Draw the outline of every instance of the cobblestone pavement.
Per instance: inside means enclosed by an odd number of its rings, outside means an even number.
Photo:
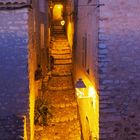
[[[72,68],[72,64],[71,51],[69,47],[68,48],[68,43],[66,39],[64,38],[58,38],[53,41],[53,44],[51,50],[51,54],[54,58],[55,62],[54,63],[54,70],[52,70],[50,79],[49,80],[45,85],[46,90],[45,91],[45,97],[47,100],[50,107],[51,112],[52,116],[48,117],[47,120],[48,124],[46,127],[36,126],[35,131],[35,140],[81,140],[81,133],[79,119],[77,108],[77,104],[75,96],[75,91],[73,85],[71,72]]]

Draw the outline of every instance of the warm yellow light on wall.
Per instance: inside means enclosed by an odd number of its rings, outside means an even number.
[[[69,44],[72,50],[73,43],[74,29],[74,23],[70,22],[69,21],[67,28],[67,35]]]
[[[30,130],[31,128],[30,132],[31,131],[30,133],[31,137],[30,135],[30,140],[33,140],[34,138],[34,113],[35,99],[35,93],[34,86],[33,84],[31,89],[30,87]]]
[[[24,116],[24,140],[27,140],[27,131],[26,126],[27,128],[26,116]]]
[[[81,88],[76,88],[76,92],[77,96],[78,105],[80,116],[81,121],[82,129],[83,136],[85,140],[89,139],[89,137],[93,137],[91,138],[94,139],[99,140],[99,99],[96,87],[87,79],[82,74],[82,80],[86,87],[84,90],[79,89]]]
[[[63,19],[63,15],[62,17],[63,13],[63,5],[61,4],[55,4],[53,8],[53,19],[55,20],[59,20]]]
[[[95,88],[91,87],[89,87],[88,92],[88,96],[92,97],[93,99],[93,107],[95,110],[96,106],[96,97],[97,93]]]
[[[96,96],[96,89],[92,87],[89,87],[88,95],[91,97]]]
[[[57,5],[57,8],[60,9],[61,9],[61,6],[63,5]]]

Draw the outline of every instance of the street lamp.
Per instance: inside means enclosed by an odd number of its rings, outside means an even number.
[[[86,85],[85,84],[82,80],[81,78],[76,82],[75,87],[77,96],[80,97],[84,96],[85,94]]]
[[[66,25],[65,24],[65,20],[62,20],[61,23],[62,26]]]

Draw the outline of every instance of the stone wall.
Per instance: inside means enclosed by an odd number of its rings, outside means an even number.
[[[0,27],[0,117],[3,118],[6,116],[21,115],[25,115],[28,119],[28,110],[29,100],[28,96],[29,91],[28,70],[28,50],[27,46],[28,42],[28,10],[26,9],[21,9],[23,10],[11,11],[0,11],[0,20],[1,18]],[[10,117],[7,123],[6,118],[3,122],[1,119],[1,124],[6,127],[8,122],[13,121]],[[3,135],[2,134],[6,137],[4,129],[2,130],[4,131],[0,131],[0,135]],[[11,130],[13,126],[15,124],[11,125]],[[7,139],[5,138],[3,137],[3,139]],[[10,129],[9,127],[8,130]]]
[[[139,74],[140,68],[140,38],[139,40],[140,34],[140,25],[139,27],[140,19],[139,15],[140,11],[140,1],[135,0],[131,1],[121,0],[114,1],[106,0],[100,0],[100,3],[105,5],[100,7],[100,16],[99,39],[99,49],[98,53],[99,59],[99,65],[100,87],[99,89],[100,93],[100,140],[138,140],[140,137],[140,111],[139,113],[140,107],[140,72]]]
[[[24,136],[24,118],[15,116],[14,115],[12,116],[8,116],[0,117],[0,138],[2,138],[4,140],[24,140],[22,139],[26,140]]]
[[[33,9],[29,9],[27,8],[23,9],[9,10],[1,10],[0,13],[1,22],[0,23],[0,79],[1,77],[0,84],[0,117],[5,118],[5,120],[2,122],[3,119],[1,120],[2,124],[1,126],[7,126],[9,131],[13,127],[17,128],[15,123],[14,125],[13,117],[9,117],[15,115],[21,115],[26,117],[26,122],[27,126],[24,125],[27,130],[28,139],[32,140],[34,133],[34,110],[35,94],[37,94],[38,87],[35,83],[35,72],[37,69],[37,64],[41,65],[44,75],[47,68],[47,44],[48,42],[47,37],[48,33],[47,30],[48,28],[47,13],[41,13],[39,9],[39,1],[33,1]],[[45,28],[44,33],[44,45],[41,49],[41,24],[44,24]],[[15,133],[13,135],[9,132],[9,138],[11,134],[11,139],[17,139],[12,137],[17,135]],[[0,131],[0,135],[3,135],[7,132],[3,131]],[[6,122],[6,116],[9,116],[8,119]],[[11,121],[13,123],[10,128]],[[47,9],[47,2],[45,6]],[[5,139],[9,140],[6,137]]]

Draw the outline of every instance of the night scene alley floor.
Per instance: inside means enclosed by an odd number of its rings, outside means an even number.
[[[52,115],[51,117],[47,119],[47,126],[36,126],[35,131],[35,140],[81,140],[81,134],[79,118],[76,99],[75,96],[75,92],[72,80],[72,74],[71,76],[72,66],[72,59],[71,50],[65,37],[61,36],[61,37],[54,38],[54,41],[52,42],[51,55],[53,56],[54,60],[54,67],[52,71],[51,70],[51,75],[48,82],[45,85],[45,89],[46,89],[44,93],[47,100],[50,106]]]

